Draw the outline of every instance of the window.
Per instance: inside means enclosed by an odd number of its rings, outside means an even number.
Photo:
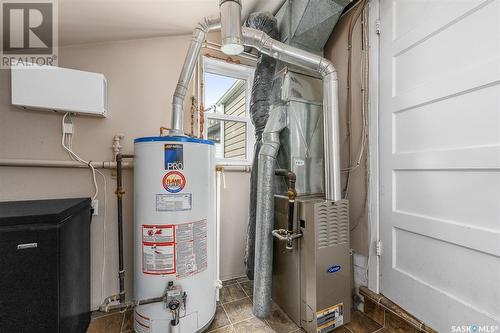
[[[205,137],[215,142],[217,163],[229,165],[246,165],[251,164],[253,156],[254,131],[249,114],[249,105],[253,80],[254,68],[248,66],[233,64],[210,58],[204,57],[204,87],[205,123],[204,130]]]

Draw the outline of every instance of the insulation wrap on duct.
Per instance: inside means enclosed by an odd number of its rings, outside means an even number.
[[[255,272],[255,280],[253,292],[254,300],[253,312],[257,317],[262,318],[267,317],[271,311],[271,304],[270,299],[272,288],[272,259],[273,239],[272,232],[274,225],[274,175],[276,160],[280,146],[280,134],[286,125],[286,114],[284,108],[278,107],[271,111],[269,118],[262,137],[262,146],[258,156],[257,208],[256,216],[258,223],[256,223],[256,243],[259,247],[255,255],[255,266],[259,268]]]
[[[262,143],[262,134],[266,125],[269,115],[271,100],[270,96],[273,76],[275,71],[276,63],[275,59],[265,54],[259,53],[255,72],[250,104],[250,116],[255,129],[255,135],[254,156],[251,175],[251,187],[249,213],[245,259],[246,273],[249,279],[253,280],[254,276],[255,252],[256,215],[257,199],[257,177],[259,165],[258,157]],[[259,12],[250,14],[245,26],[262,31],[274,39],[279,39],[279,34],[276,20],[272,14],[267,12]]]

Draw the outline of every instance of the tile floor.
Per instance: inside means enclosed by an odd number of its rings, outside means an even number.
[[[86,333],[134,333],[133,324],[133,311],[129,310],[123,312],[118,311],[110,313],[102,313],[97,311],[92,313],[91,321]]]
[[[273,303],[272,314],[267,320],[261,320],[255,317],[252,312],[252,300],[253,282],[249,280],[245,277],[235,279],[223,282],[223,287],[221,290],[220,301],[217,307],[216,317],[207,331],[213,333],[228,333],[226,332],[248,333],[252,332],[259,333],[282,333],[301,332],[300,328],[291,321],[280,308]]]
[[[304,332],[275,304],[273,304],[272,312],[269,318],[261,320],[252,315],[252,297],[253,283],[245,277],[224,282],[221,292],[220,303],[217,308],[216,316],[212,324],[206,331],[212,333],[297,333]],[[389,332],[382,326],[359,311],[354,311],[351,322],[343,327],[336,329],[335,332],[342,333],[371,333],[376,332],[385,333]]]
[[[206,332],[215,333],[300,333],[304,332],[275,304],[273,303],[272,312],[269,318],[262,320],[255,317],[252,312],[252,300],[253,282],[249,280],[245,277],[224,281],[222,290],[221,288],[220,300],[218,304],[215,318],[211,325]],[[87,333],[133,333],[133,315],[131,311],[123,313],[117,312],[109,314],[101,314],[97,312],[93,313],[91,324]],[[392,333],[374,320],[373,320],[360,311],[354,311],[351,322],[346,325],[335,330],[338,333]],[[399,333],[404,331],[398,330],[393,333]]]

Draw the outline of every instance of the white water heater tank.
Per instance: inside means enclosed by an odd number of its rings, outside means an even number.
[[[210,325],[216,310],[217,277],[216,260],[215,176],[215,147],[211,141],[184,137],[144,137],[135,139],[134,178],[134,258],[134,300],[140,300],[163,296],[169,282],[187,296],[179,312],[179,325],[174,328],[172,311],[166,307],[166,303],[155,303],[136,307],[134,314],[134,328],[137,333],[188,333],[201,332]]]

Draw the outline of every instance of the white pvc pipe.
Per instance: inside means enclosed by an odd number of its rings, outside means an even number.
[[[180,326],[181,328],[181,324],[179,321],[178,325],[172,326],[171,324],[170,329],[170,333],[180,333],[181,331]]]
[[[252,168],[250,165],[217,165],[217,169],[218,171],[227,172],[240,172],[247,173],[251,172]]]
[[[0,159],[0,167],[35,167],[58,168],[88,168],[88,165],[75,161],[44,160],[20,159]],[[251,166],[225,165],[217,165],[217,168],[222,171],[227,172],[251,172]],[[92,166],[97,169],[116,169],[116,161],[91,161]],[[122,164],[122,168],[129,169],[133,168],[133,162],[124,162]]]
[[[221,300],[220,299],[220,289],[222,288],[222,284],[220,278],[220,226],[221,222],[220,217],[221,207],[220,203],[221,197],[221,171],[216,173],[217,178],[216,183],[217,181],[216,196],[216,258],[217,280],[217,301]]]
[[[36,167],[59,168],[88,168],[88,165],[82,163],[77,161],[69,161],[47,160],[16,159],[0,159],[0,166],[9,167]],[[116,169],[116,162],[112,161],[90,161],[92,166],[97,169]],[[133,168],[133,163],[131,162],[122,162],[122,168]]]

